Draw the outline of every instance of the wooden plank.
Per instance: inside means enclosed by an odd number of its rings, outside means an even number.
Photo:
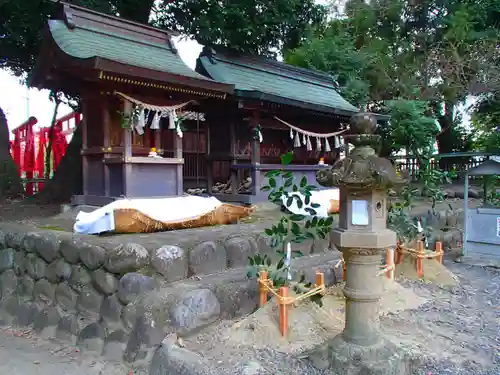
[[[230,129],[230,148],[231,164],[237,164],[236,153],[236,125],[234,121],[234,116],[231,120],[229,125]],[[231,190],[232,194],[237,194],[238,184],[239,183],[237,175],[237,171],[231,168],[230,172]]]
[[[259,139],[255,139],[256,137],[252,134],[252,147],[251,164],[255,166],[256,165],[260,164],[261,160],[260,149],[260,144]],[[251,176],[252,180],[252,194],[257,195],[259,189],[261,184],[260,178],[260,174],[257,170],[252,170]],[[256,128],[259,124],[260,117],[260,113],[256,110],[254,110],[253,113],[251,125],[251,131],[254,132]]]
[[[89,125],[88,116],[91,109],[91,105],[89,93],[85,93],[83,96],[82,104],[82,108],[83,118],[86,120],[80,125],[82,128],[82,149],[88,149],[88,127]],[[86,156],[82,154],[82,173],[83,185],[82,189],[83,195],[89,195],[89,182],[90,177],[88,161]]]
[[[210,121],[205,121],[204,125],[205,129],[206,147],[206,157],[207,191],[208,194],[212,194],[213,182],[213,163],[211,157],[211,129]]]
[[[180,137],[176,134],[174,137],[174,159],[182,160],[183,153],[182,149],[183,145],[182,138]],[[182,164],[178,164],[176,169],[177,187],[177,193],[180,197],[183,193],[183,166]]]
[[[111,127],[112,125],[110,113],[110,107],[109,98],[105,95],[101,95],[101,101],[102,105],[103,119],[103,146],[106,151],[111,146],[110,139]],[[104,183],[105,195],[109,197],[111,189],[110,172],[108,168],[104,167]],[[111,156],[110,154],[103,154],[104,159],[105,159]]]
[[[131,129],[123,129],[124,149],[124,157],[131,157],[132,155],[132,133]],[[132,112],[132,105],[133,104],[128,101],[124,101],[124,113],[126,116],[130,116]]]

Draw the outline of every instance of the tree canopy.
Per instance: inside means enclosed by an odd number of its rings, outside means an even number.
[[[178,0],[174,1],[161,1],[157,15],[159,25],[178,31],[185,35],[193,38],[203,45],[221,45],[242,51],[266,55],[297,47],[303,40],[308,30],[322,25],[326,19],[326,7],[315,4],[315,0],[277,0],[271,1],[249,0],[214,1],[208,0]]]
[[[355,104],[365,105],[372,110],[397,110],[385,133],[394,135],[388,148],[395,150],[399,148],[398,130],[411,124],[405,120],[405,125],[399,121],[403,118],[433,117],[438,123],[440,130],[437,134],[440,152],[450,152],[469,145],[460,127],[461,119],[456,108],[472,95],[490,95],[500,90],[500,52],[498,44],[500,37],[500,11],[497,0],[472,1],[454,0],[374,0],[367,2],[360,0],[350,0],[346,4],[344,13],[330,21],[326,27],[317,30],[299,47],[286,53],[286,61],[293,64],[325,71],[337,77],[341,93]],[[419,131],[411,130],[417,138],[416,144],[426,145],[433,140],[427,136],[435,131],[435,124],[424,119],[420,121],[412,120],[413,128],[419,127]],[[411,143],[415,144],[415,139],[406,138],[408,143],[404,147],[412,150]],[[395,104],[395,100],[412,101],[416,102]],[[408,112],[401,118],[402,109]]]

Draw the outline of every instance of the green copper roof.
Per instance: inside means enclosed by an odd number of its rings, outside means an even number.
[[[348,115],[360,111],[348,102],[336,91],[333,77],[323,73],[296,67],[284,63],[253,56],[245,56],[232,53],[216,51],[205,48],[197,62],[197,71],[218,82],[235,85],[236,94],[245,97],[253,97],[275,102],[316,109],[342,113]]]
[[[86,25],[79,25],[71,29],[61,20],[49,20],[49,26],[51,34],[55,42],[62,51],[68,55],[80,59],[86,59],[98,57],[140,68],[144,68],[167,73],[190,77],[207,81],[207,78],[195,72],[184,63],[178,54],[174,53],[167,43],[161,44],[146,40],[139,40],[129,35],[114,33],[103,28],[97,28]]]

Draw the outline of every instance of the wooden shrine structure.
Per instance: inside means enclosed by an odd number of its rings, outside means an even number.
[[[255,56],[246,56],[226,49],[205,47],[199,57],[195,72],[183,63],[172,41],[173,33],[64,3],[57,3],[58,13],[48,23],[40,56],[30,78],[30,86],[60,91],[80,97],[82,105],[82,136],[83,194],[73,197],[72,204],[104,205],[120,197],[139,198],[183,195],[186,188],[206,188],[207,192],[223,201],[251,204],[268,199],[260,190],[266,171],[278,168],[281,154],[294,150],[294,163],[287,168],[295,174],[305,174],[311,183],[315,183],[315,173],[324,166],[318,164],[320,158],[329,165],[339,158],[342,146],[341,137],[351,116],[359,111],[337,93],[335,80],[330,75]],[[227,189],[211,189],[218,183],[226,183]]]
[[[259,190],[265,180],[264,176],[267,171],[281,168],[279,155],[294,150],[294,161],[287,169],[298,176],[306,175],[310,184],[316,184],[315,172],[324,167],[317,162],[322,158],[326,164],[332,164],[339,158],[342,146],[342,135],[347,129],[347,123],[353,114],[360,110],[347,102],[336,90],[336,82],[332,76],[321,72],[301,68],[261,57],[245,55],[223,48],[205,47],[197,60],[196,71],[211,79],[236,86],[230,107],[220,108],[209,113],[205,126],[208,189],[208,193],[224,201],[247,203],[256,203],[267,199],[267,194]],[[215,182],[227,181],[229,176],[228,188],[223,192],[210,190]],[[251,182],[250,188],[242,192],[242,184],[245,180]]]
[[[72,204],[105,205],[120,197],[137,198],[174,196],[183,194],[183,155],[181,134],[177,123],[173,124],[180,116],[188,117],[200,112],[198,108],[203,100],[224,101],[233,91],[233,86],[213,81],[195,72],[183,63],[172,41],[172,33],[65,3],[59,3],[57,15],[48,21],[43,44],[36,66],[30,77],[31,87],[59,90],[71,95],[77,95],[81,98],[83,119],[82,131],[83,195],[73,197]],[[160,150],[164,157],[148,157],[153,148]],[[145,108],[140,114],[144,119],[141,127],[137,110]],[[152,120],[156,122],[155,130],[151,129]]]

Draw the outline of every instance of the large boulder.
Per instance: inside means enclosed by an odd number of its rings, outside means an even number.
[[[185,348],[182,348],[173,344],[162,344],[155,353],[152,359],[149,372],[149,375],[215,375],[218,373],[209,361],[198,354],[191,351]]]
[[[170,310],[171,325],[181,332],[189,332],[203,327],[217,320],[221,312],[221,308],[218,300],[214,293],[209,289],[198,289],[186,292],[174,306]]]
[[[0,273],[5,271],[6,270],[13,268],[14,264],[14,260],[15,250],[11,248],[11,249],[0,250]]]
[[[142,294],[152,290],[156,288],[157,284],[154,279],[148,276],[143,275],[136,273],[128,273],[120,279],[117,296],[125,305],[133,301]]]
[[[210,241],[208,242],[203,242],[194,247],[189,254],[189,269],[190,273],[196,275],[209,274],[224,271],[227,266],[227,257],[225,248],[222,246],[217,246],[216,243]]]
[[[165,277],[168,282],[173,282],[187,278],[188,274],[188,260],[187,255],[182,248],[172,245],[166,245],[157,249],[153,254],[151,260],[151,264],[156,271]]]
[[[111,272],[117,274],[123,274],[127,272],[131,272],[136,271],[148,265],[149,263],[149,253],[143,246],[133,243],[125,243],[127,244],[122,244],[109,251],[106,255],[105,263],[104,264],[106,269]]]

